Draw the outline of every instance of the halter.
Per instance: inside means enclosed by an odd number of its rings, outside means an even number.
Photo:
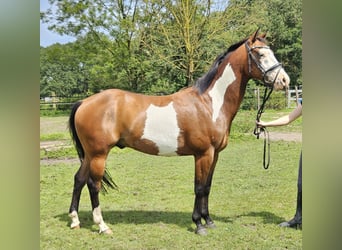
[[[278,62],[271,67],[267,69],[264,68],[259,62],[254,55],[253,52],[254,49],[258,49],[262,48],[269,49],[271,48],[268,46],[257,46],[249,47],[248,43],[248,39],[245,43],[246,48],[248,53],[248,58],[249,74],[251,74],[251,61],[253,61],[261,72],[262,72],[264,86],[273,88],[273,85],[278,76],[279,73],[282,68],[282,64]],[[269,82],[265,80],[267,73],[268,73],[272,71],[277,68],[279,68],[275,77],[274,77],[273,81]]]
[[[282,64],[278,62],[274,65],[266,70],[259,62],[254,55],[253,52],[254,49],[258,49],[262,48],[269,49],[271,48],[267,46],[257,46],[249,47],[247,40],[245,44],[248,54],[248,58],[249,74],[251,74],[251,62],[253,61],[262,73],[263,79],[263,85],[266,87],[264,92],[263,101],[257,113],[256,120],[259,121],[261,116],[264,111],[266,101],[267,101],[271,94],[273,90],[273,85],[277,78],[279,73],[282,68]],[[260,133],[263,132],[264,134],[264,144],[263,161],[263,165],[264,169],[268,169],[270,162],[270,150],[269,133],[265,127],[258,127],[257,124],[253,132],[259,140]],[[278,68],[279,68],[275,77],[271,82],[266,81],[266,74]],[[268,158],[266,164],[266,148],[268,152]],[[270,89],[268,93],[267,92],[268,89]]]

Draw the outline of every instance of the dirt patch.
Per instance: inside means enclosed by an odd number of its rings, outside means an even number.
[[[62,117],[40,117],[40,135],[44,134],[63,133],[68,133],[68,117],[64,116],[60,116]]]
[[[40,144],[40,148],[41,150],[50,151],[57,150],[61,148],[71,147],[73,146],[70,141],[71,140],[55,140],[51,141],[41,141]]]
[[[73,147],[73,145],[70,140],[54,140],[52,141],[41,141],[40,144],[40,150],[42,150],[46,152],[58,150],[60,149]],[[74,164],[79,162],[79,160],[76,156],[75,158],[60,158],[56,159],[52,158],[45,158],[40,160],[40,165],[52,165],[60,163],[67,163]]]
[[[292,141],[301,142],[302,140],[302,133],[298,132],[269,132],[269,137],[270,141],[277,141],[281,140],[288,141]],[[259,136],[263,138],[263,134],[262,134]]]
[[[62,163],[74,165],[79,165],[80,161],[78,158],[67,158],[51,159],[47,158],[49,159],[41,159],[40,162],[41,167],[42,165],[46,166],[60,164]]]

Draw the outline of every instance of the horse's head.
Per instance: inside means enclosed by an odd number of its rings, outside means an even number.
[[[245,43],[248,55],[248,67],[249,73],[252,77],[263,81],[266,86],[273,87],[276,91],[284,88],[288,88],[290,82],[290,78],[281,65],[275,57],[273,52],[267,44],[265,38],[266,34],[258,36],[258,29],[253,35],[249,37]]]

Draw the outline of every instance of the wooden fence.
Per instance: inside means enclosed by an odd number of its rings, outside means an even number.
[[[296,85],[294,89],[289,89],[287,95],[287,108],[289,108],[296,107],[297,103],[302,97],[302,88],[299,89]]]
[[[40,111],[64,111],[69,112],[73,104],[78,101],[86,97],[82,95],[65,97],[53,95],[52,96],[44,97],[40,99]],[[302,89],[295,87],[295,88],[280,92],[281,93],[273,92],[269,102],[271,104],[269,108],[277,109],[288,108],[295,108],[298,100],[302,95]],[[245,97],[241,106],[242,109],[258,109],[262,100],[264,91],[264,87],[259,87],[255,88],[247,88],[246,91]]]

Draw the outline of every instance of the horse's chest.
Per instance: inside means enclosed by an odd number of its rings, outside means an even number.
[[[146,111],[146,119],[144,125],[143,131],[142,140],[147,140],[153,142],[158,151],[158,155],[177,155],[178,143],[178,138],[180,133],[180,129],[178,125],[177,114],[173,106],[173,102],[171,102],[166,106],[161,107],[151,104]]]

